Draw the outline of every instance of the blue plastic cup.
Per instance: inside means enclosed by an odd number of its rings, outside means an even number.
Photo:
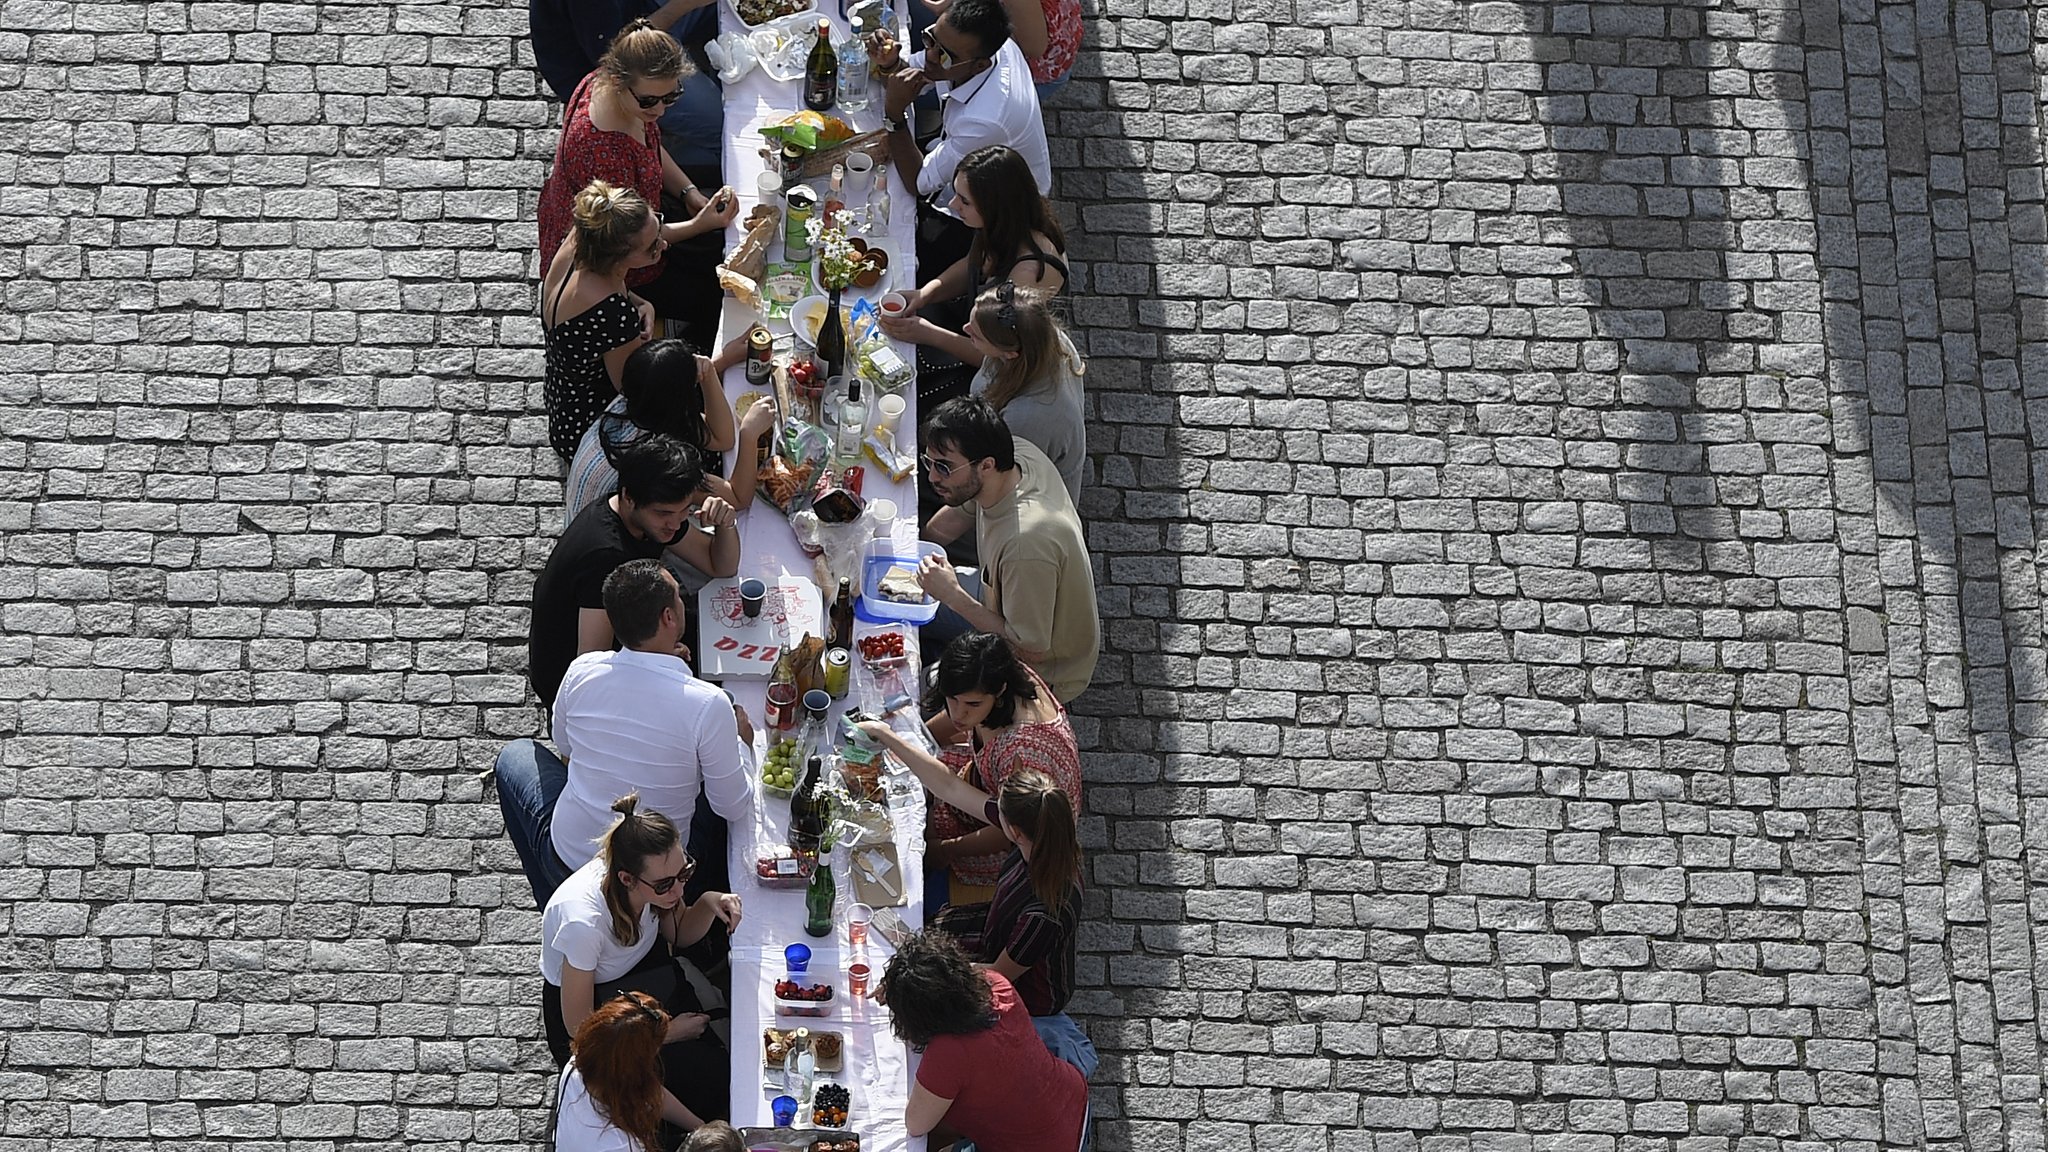
[[[798,1102],[793,1096],[782,1095],[774,1098],[771,1103],[774,1125],[778,1127],[792,1127],[798,1109]]]
[[[796,943],[785,947],[786,972],[793,978],[807,973],[808,963],[812,954],[811,949],[806,944]]]

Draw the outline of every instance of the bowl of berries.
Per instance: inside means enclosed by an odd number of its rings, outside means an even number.
[[[821,1128],[843,1128],[847,1123],[851,1099],[849,1090],[846,1086],[828,1081],[819,1083],[815,1087],[811,1104],[813,1126]]]
[[[830,982],[809,983],[788,979],[778,980],[774,987],[775,1009],[778,1015],[823,1017],[831,1014],[834,989]]]

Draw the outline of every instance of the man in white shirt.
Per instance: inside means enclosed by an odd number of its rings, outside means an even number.
[[[741,743],[751,744],[751,726],[720,689],[697,678],[676,652],[686,616],[678,584],[659,560],[629,560],[612,572],[603,585],[603,600],[612,628],[626,647],[618,651],[586,653],[571,663],[556,698],[552,733],[568,765],[567,778],[554,807],[549,838],[558,857],[573,870],[590,860],[614,818],[611,805],[621,796],[637,790],[643,807],[669,816],[700,865],[691,885],[724,889],[725,822],[746,816],[752,795]]]
[[[1043,121],[1028,61],[1011,37],[1009,18],[1000,0],[954,0],[925,35],[925,49],[902,55],[903,68],[891,74],[886,89],[884,126],[888,129],[891,158],[906,186],[943,211],[951,203],[955,170],[967,155],[985,146],[1006,145],[1019,152],[1030,166],[1041,194],[1051,192],[1051,166]],[[929,151],[920,150],[908,121],[908,109],[927,85],[935,86],[940,98],[941,130]],[[895,49],[885,47],[880,57],[888,67]]]

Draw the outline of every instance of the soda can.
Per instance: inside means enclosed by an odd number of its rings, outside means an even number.
[[[756,326],[749,331],[745,372],[748,383],[757,385],[766,383],[773,377],[773,337],[765,327]]]
[[[850,674],[850,653],[845,648],[835,648],[828,651],[824,658],[824,679],[826,692],[833,698],[843,698],[848,691]]]

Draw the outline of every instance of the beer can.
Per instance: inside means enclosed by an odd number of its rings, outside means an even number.
[[[850,674],[850,654],[846,648],[833,648],[826,653],[824,660],[824,679],[826,691],[833,698],[843,698],[848,691]]]
[[[785,194],[785,227],[784,244],[786,257],[791,261],[808,261],[811,256],[811,243],[806,226],[818,203],[816,192],[806,184],[794,184],[787,188]]]
[[[756,326],[749,331],[745,372],[748,383],[757,385],[766,383],[773,377],[773,337],[766,328]]]

